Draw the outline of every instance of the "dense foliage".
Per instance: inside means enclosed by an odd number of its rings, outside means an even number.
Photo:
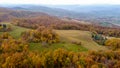
[[[100,34],[94,33],[92,33],[92,37],[94,41],[101,45],[104,45],[107,39],[106,37]]]
[[[13,23],[14,24],[18,26],[20,26],[34,29],[35,30],[30,30],[22,33],[22,37],[21,38],[17,40],[13,38],[10,34],[6,32],[1,35],[0,36],[0,68],[120,68],[120,49],[119,51],[120,45],[120,39],[111,39],[105,40],[107,39],[103,37],[105,36],[109,36],[120,37],[120,33],[119,28],[115,28],[96,26],[92,25],[82,24],[76,22],[70,21],[65,21],[58,18],[49,16],[50,15],[45,15],[41,13],[37,13],[25,11],[14,11],[9,12],[9,9],[6,9],[8,13],[1,13],[0,17],[0,21],[8,21],[14,18]],[[111,50],[109,51],[98,51],[80,52],[76,52],[68,51],[64,49],[60,48],[55,50],[50,50],[37,53],[39,52],[37,52],[29,51],[29,44],[27,43],[42,43],[42,45],[50,44],[59,42],[59,36],[54,32],[51,28],[57,29],[63,29],[70,30],[68,29],[77,30],[83,30],[88,31],[95,32],[97,33],[92,34],[93,39],[100,44],[105,45],[111,48]],[[3,31],[7,30],[7,26],[5,25],[0,25],[0,30],[4,30]],[[77,42],[73,40],[72,43],[78,45],[82,45],[82,43],[81,42]],[[88,39],[88,41],[86,44],[90,45]],[[69,44],[66,44],[66,47],[69,47]],[[83,42],[85,41],[80,40]],[[19,19],[14,19],[17,18]],[[52,27],[50,28],[47,27]]]
[[[120,67],[120,63],[119,59],[120,61],[119,55],[120,57],[120,52],[119,50],[113,51],[97,51],[99,52],[91,51],[86,53],[78,52],[78,53],[76,52],[68,51],[64,49],[59,48],[54,51],[50,50],[52,51],[45,51],[40,53],[34,52],[30,52],[28,48],[29,47],[28,44],[20,40],[16,40],[12,38],[13,37],[8,34],[9,33],[5,33],[1,35],[0,38],[2,41],[0,47],[0,68],[118,68]],[[108,42],[112,40],[108,40],[106,45],[113,44],[110,42]],[[116,38],[115,42],[117,40]]]
[[[40,42],[44,45],[48,43],[49,44],[55,43],[59,42],[59,37],[51,28],[43,27],[45,26],[40,26],[38,29],[34,30],[27,31],[22,33],[22,39],[29,42],[33,42],[37,43]]]
[[[15,68],[118,68],[120,67],[119,65],[120,61],[118,60],[120,60],[119,55],[120,57],[120,53],[119,51],[115,51],[101,52],[89,52],[88,54],[82,53],[78,53],[67,51],[63,49],[58,49],[54,51],[45,52],[39,53],[41,54],[37,53],[33,53],[28,51],[26,51],[26,49],[22,51],[21,49],[21,51],[17,50],[18,49],[21,47],[16,47],[15,53],[14,53],[11,51],[5,51],[1,53],[0,58],[1,62],[0,60],[0,67],[3,68],[10,68],[8,67]]]
[[[93,31],[95,31],[99,34],[100,34],[112,37],[120,37],[120,29],[118,28],[113,28],[107,27],[95,26],[95,28],[93,28]]]
[[[12,31],[10,30],[12,30],[11,25],[5,24],[0,24],[0,32]]]
[[[114,38],[112,39],[108,39],[105,43],[105,45],[110,47],[111,49],[116,50],[120,48],[120,39],[118,38]]]
[[[35,29],[40,27],[38,26],[45,26],[49,27],[49,26],[54,28],[57,29],[78,29],[76,30],[80,29],[79,26],[79,24],[75,22],[65,21],[62,20],[58,18],[47,16],[39,16],[41,17],[27,18],[23,18],[19,19],[21,18],[15,19],[13,20],[13,24],[19,26],[30,28],[31,28]]]
[[[29,19],[25,18],[21,19],[17,19],[13,20],[13,24],[15,24],[15,25],[29,28],[33,28],[36,29],[40,27],[38,26],[45,26],[50,27],[48,26],[55,28],[53,29],[57,29],[72,30],[70,29],[75,30],[82,30],[94,32],[94,31],[98,33],[99,34],[106,35],[107,36],[120,37],[120,30],[119,32],[120,29],[119,28],[115,28],[105,27],[94,25],[82,24],[75,22],[71,21],[67,21],[61,20],[57,18],[47,17],[48,16],[44,17],[35,17],[30,19],[29,17]]]

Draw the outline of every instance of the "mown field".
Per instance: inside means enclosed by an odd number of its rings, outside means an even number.
[[[29,49],[32,51],[36,51],[40,52],[43,51],[54,50],[60,48],[66,49],[71,51],[80,52],[82,51],[83,52],[90,50],[96,50],[94,51],[103,50],[107,50],[107,48],[103,46],[99,45],[93,41],[91,37],[91,33],[87,31],[73,30],[54,30],[60,37],[61,42],[59,43],[52,44],[47,46],[42,46],[41,43],[29,43],[30,47],[29,45]],[[10,24],[13,30],[9,32],[15,39],[19,39],[21,37],[21,33],[25,31],[30,30],[30,29],[17,26],[12,25]],[[77,45],[72,43],[73,41],[76,42],[81,42],[81,45]],[[1,35],[3,33],[1,32],[0,32]]]

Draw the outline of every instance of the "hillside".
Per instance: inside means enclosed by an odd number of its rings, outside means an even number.
[[[81,21],[82,20],[96,23],[105,23],[109,25],[110,23],[116,25],[116,24],[119,25],[120,24],[119,20],[120,18],[119,13],[120,15],[120,5],[57,5],[55,6],[56,5],[50,6],[50,7],[54,8],[58,8],[62,9],[67,10],[81,14],[83,14],[83,16],[79,17]],[[118,11],[115,11],[116,10]]]
[[[119,11],[120,11],[119,5],[108,5],[110,6],[102,5],[90,5],[86,6],[76,5],[41,5],[43,6],[39,5],[17,5],[15,6],[11,6],[10,9],[19,10],[23,10],[37,12],[43,12],[48,14],[51,15],[57,16],[61,18],[67,17],[79,20],[79,21],[83,21],[90,22],[90,23],[99,25],[103,26],[103,25],[101,24],[103,23],[107,24],[105,25],[104,26],[109,27],[119,27],[118,23],[119,24],[120,24],[119,21],[120,18],[119,13],[120,15]],[[114,10],[119,10],[117,11],[112,11]]]
[[[35,12],[33,11],[21,10],[23,8],[17,7],[13,8],[15,9],[7,8],[0,7],[0,22],[4,22],[2,21],[8,22],[12,22],[10,21],[15,22],[13,21],[17,19],[20,20],[18,19],[23,20],[23,21],[19,22],[25,24],[26,22],[30,24],[32,23],[34,26],[35,24],[34,23],[37,23],[48,24],[46,25],[50,24],[48,25],[52,24],[53,26],[53,22],[55,26],[56,23],[60,24],[62,22],[68,23],[71,22],[74,24],[74,23],[78,23],[87,24],[87,23],[83,21],[79,21],[72,19],[74,20],[70,20],[68,19],[63,17],[63,18],[58,18],[60,17],[53,16],[53,14],[48,15],[49,13],[47,14],[46,12],[40,11],[42,12],[39,11]],[[39,9],[37,6],[38,9],[35,10],[42,10],[40,6]],[[42,8],[47,9],[47,8],[42,7]],[[36,8],[31,9],[33,10]],[[59,14],[62,16],[64,15]],[[24,21],[26,20],[27,20],[29,21]],[[65,12],[60,12],[63,13]],[[70,15],[72,14],[67,14]],[[58,13],[57,11],[56,13]],[[64,18],[64,20],[62,19]]]
[[[107,48],[103,46],[99,45],[93,41],[91,37],[91,33],[87,31],[72,30],[56,30],[54,31],[58,33],[57,34],[60,36],[61,42],[62,43],[54,44],[53,44],[47,48],[43,47],[42,47],[41,43],[30,43],[30,50],[37,51],[35,50],[39,51],[46,50],[51,50],[51,48],[54,49],[60,48],[64,48],[68,50],[77,51],[75,52],[82,51],[86,51],[87,49],[90,50],[98,51],[99,50],[107,50]],[[9,32],[15,39],[19,39],[21,36],[21,34],[22,32],[30,30],[30,29],[25,28],[17,26],[12,25],[13,24],[5,23],[11,25],[12,29],[14,30]],[[72,44],[72,41],[79,42],[83,43],[82,44],[82,46],[76,45],[77,44]],[[3,33],[1,32],[0,32],[1,35]]]
[[[67,10],[62,9],[58,8],[52,8],[48,7],[45,5],[16,5],[18,6],[13,6],[9,7],[10,9],[17,10],[23,10],[37,12],[43,12],[53,16],[64,17],[72,17],[70,18],[80,17],[80,14],[78,13]]]
[[[21,4],[19,5],[15,5],[0,7],[0,68],[120,68],[120,34],[119,21],[120,17],[119,14],[120,12],[114,11],[112,9],[117,10],[115,9],[120,9],[112,6],[108,7],[104,6],[105,7],[95,6],[97,7],[92,6],[88,6],[70,5],[55,6],[45,5],[42,6],[38,5],[27,5]],[[117,26],[116,24],[117,21]]]
[[[0,21],[11,21],[12,19],[19,18],[28,18],[40,16],[48,16],[50,15],[40,12],[35,12],[25,11],[17,10],[13,10],[8,8],[4,8],[0,7]]]
[[[4,61],[0,61],[0,68],[5,67],[9,68],[9,66],[17,68],[18,67],[23,68],[21,67],[26,68],[26,65],[28,68],[30,67],[34,68],[35,67],[43,67],[50,68],[48,67],[54,68],[58,68],[59,65],[59,68],[63,67],[68,68],[74,67],[75,68],[81,67],[85,68],[89,66],[89,68],[95,66],[95,68],[99,66],[100,63],[102,67],[111,67],[111,64],[114,62],[118,63],[113,65],[112,68],[116,68],[116,64],[117,65],[119,65],[119,58],[120,54],[119,50],[115,51],[108,50],[107,47],[106,47],[99,45],[93,41],[91,37],[91,33],[89,31],[71,30],[53,30],[56,32],[60,35],[61,42],[57,43],[54,43],[50,45],[46,46],[41,45],[41,43],[22,43],[25,41],[23,40],[18,39],[21,38],[21,33],[25,31],[29,30],[31,29],[15,26],[8,23],[5,23],[10,25],[14,29],[11,31],[7,33],[10,33],[8,39],[6,39],[6,35],[7,34],[2,35],[2,32],[0,32],[1,38],[5,38],[1,40],[3,41],[0,49],[1,60],[6,60]],[[72,42],[70,41],[81,42],[81,45],[77,44],[71,43]],[[110,63],[104,63],[104,61],[108,62],[112,62]],[[10,38],[12,37],[10,35],[11,35],[16,39]],[[120,45],[115,43],[115,45],[119,46]],[[49,64],[53,64],[54,65],[49,65]],[[115,42],[111,43],[114,44],[114,43]],[[12,65],[9,64],[13,63],[12,64]],[[117,67],[118,68],[120,67],[117,66]],[[68,65],[65,64],[67,63]],[[86,64],[85,66],[83,65]],[[8,61],[9,59],[9,63]],[[91,62],[91,66],[90,64]],[[115,41],[116,43],[116,40]],[[119,44],[119,41],[118,42]],[[16,65],[17,64],[19,65]],[[61,64],[63,65],[60,65]]]
[[[103,50],[107,50],[107,48],[101,45],[99,45],[93,41],[91,37],[91,33],[87,31],[83,31],[73,30],[56,30],[56,31],[62,38],[62,40],[69,42],[73,41],[82,42],[82,46],[90,50],[96,50],[94,51]]]

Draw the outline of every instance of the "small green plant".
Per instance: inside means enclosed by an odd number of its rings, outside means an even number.
[[[92,33],[92,37],[94,41],[101,45],[104,45],[106,40],[108,39],[100,34],[94,33]]]

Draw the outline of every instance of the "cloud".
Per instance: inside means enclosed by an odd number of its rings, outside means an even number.
[[[120,4],[120,0],[1,0],[0,3],[1,4]]]

